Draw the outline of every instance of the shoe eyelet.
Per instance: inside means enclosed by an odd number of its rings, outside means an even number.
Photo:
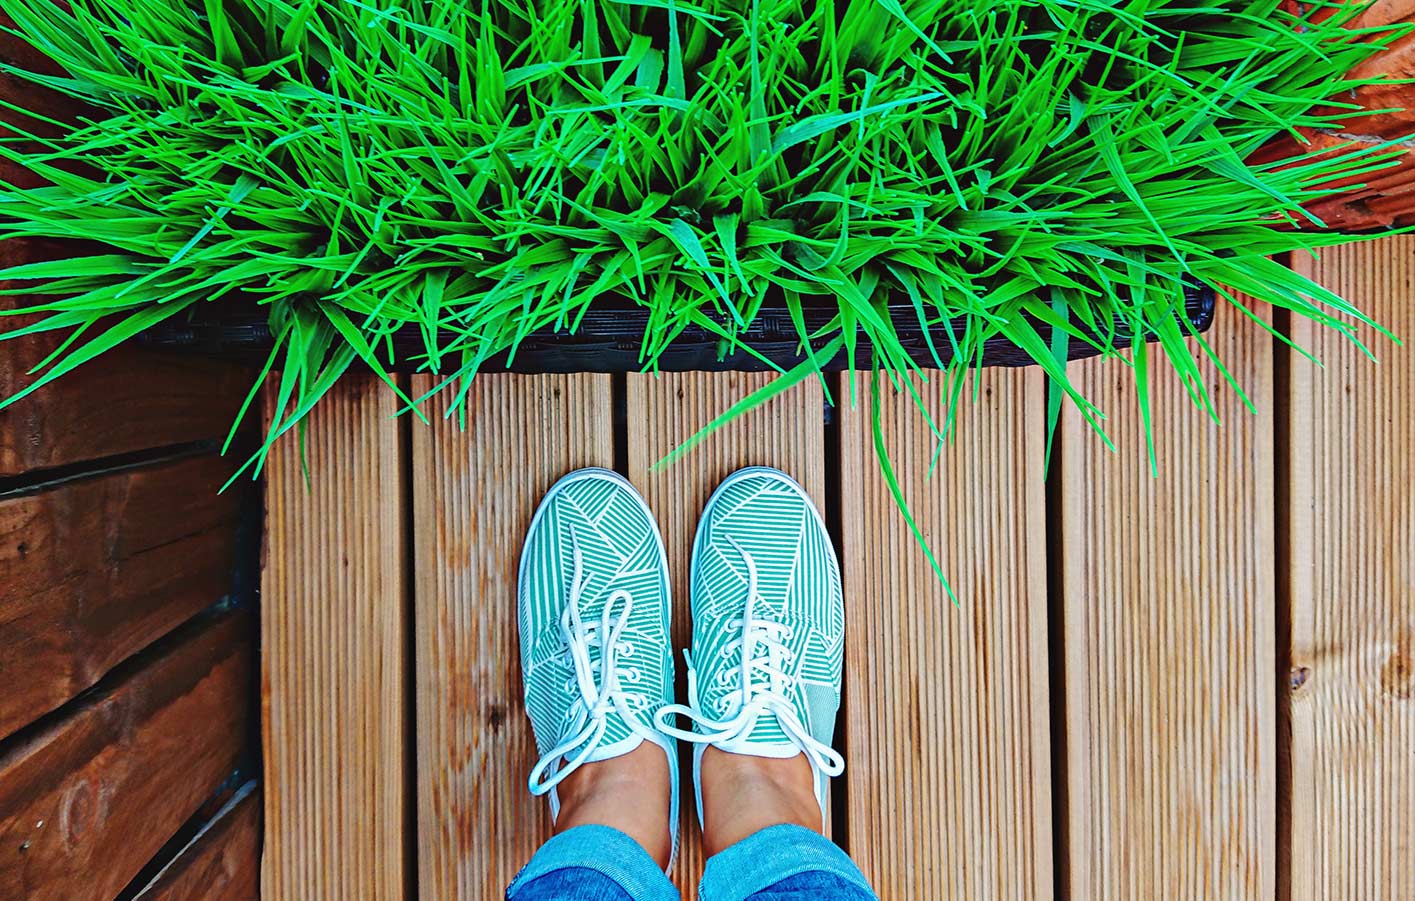
[[[616,646],[618,653],[625,655],[633,655],[634,651],[634,646],[631,642],[625,641],[623,642],[619,642]]]

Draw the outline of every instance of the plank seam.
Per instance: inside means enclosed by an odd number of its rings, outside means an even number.
[[[115,897],[115,901],[127,901],[140,897],[159,882],[170,870],[236,807],[259,788],[259,779],[245,776],[239,769],[232,775],[240,780],[235,792],[212,814],[200,810],[181,826],[165,846],[143,870]],[[229,778],[202,808],[232,791]],[[153,864],[160,862],[154,873]]]
[[[628,418],[627,373],[616,373],[611,376],[611,389],[610,396],[612,423],[612,449],[613,469],[627,478],[629,473]]]
[[[1067,737],[1065,609],[1065,530],[1063,521],[1065,436],[1059,421],[1052,442],[1052,456],[1048,463],[1043,487],[1046,569],[1044,582],[1048,655],[1048,712],[1050,735],[1052,834],[1052,876],[1054,897],[1062,901],[1070,897],[1070,853]],[[1048,384],[1040,394],[1042,423],[1046,422],[1047,395],[1051,389]]]
[[[418,897],[418,844],[417,725],[416,580],[416,526],[414,518],[412,434],[413,417],[405,413],[399,417],[397,425],[397,451],[401,482],[399,503],[403,510],[402,529],[403,570],[402,574],[403,668],[401,675],[404,700],[403,741],[404,749],[403,859],[405,896],[410,899]],[[398,378],[399,387],[406,395],[411,389],[411,376],[401,374]]]
[[[221,441],[213,438],[170,445],[93,459],[61,466],[34,470],[19,475],[0,477],[0,501],[32,495],[76,482],[94,479],[213,453],[220,449]]]
[[[843,580],[849,562],[843,552],[843,518],[842,509],[844,498],[841,433],[839,417],[829,398],[822,398],[822,429],[824,478],[828,496],[824,517]],[[844,778],[834,780],[831,791],[831,839],[848,854],[850,846],[848,810],[849,774],[848,768]],[[840,707],[837,717],[833,746],[837,749],[846,749],[848,739],[849,705],[848,680],[842,678]],[[842,396],[844,376],[837,373],[829,380],[836,399]]]
[[[223,596],[116,664],[98,680],[59,706],[43,714],[0,740],[0,759],[14,747],[18,747],[46,729],[81,711],[96,699],[113,690],[122,682],[143,668],[152,659],[156,659],[192,635],[199,634],[207,625],[228,615],[233,606]]]
[[[1292,472],[1290,414],[1291,402],[1291,349],[1274,334],[1273,341],[1274,457],[1274,567],[1274,635],[1275,749],[1275,784],[1276,788],[1274,833],[1275,853],[1275,895],[1278,901],[1288,901],[1291,896],[1291,862],[1292,836],[1291,807],[1292,772],[1291,765],[1291,696],[1287,688],[1287,672],[1291,666],[1292,555],[1291,476]],[[1291,336],[1291,314],[1280,307],[1274,311],[1274,328],[1279,335]],[[1289,258],[1282,261],[1290,266]]]

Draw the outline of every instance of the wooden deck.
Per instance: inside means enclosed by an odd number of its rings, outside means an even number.
[[[1105,409],[1120,453],[1108,453],[1075,415],[1065,418],[1051,479],[1042,479],[1045,389],[1038,371],[987,371],[932,479],[925,478],[935,445],[905,397],[889,405],[881,423],[906,495],[960,598],[955,608],[930,572],[878,473],[866,399],[828,414],[813,382],[730,425],[673,467],[652,471],[653,462],[764,378],[746,374],[481,376],[472,389],[467,428],[394,417],[394,399],[369,381],[348,381],[314,414],[306,439],[308,487],[294,441],[283,443],[269,468],[262,643],[265,839],[262,879],[265,898],[494,898],[550,830],[547,808],[524,789],[534,745],[521,706],[513,589],[518,546],[539,495],[567,469],[596,463],[627,473],[659,517],[675,574],[677,643],[688,640],[687,553],[695,517],[716,481],[743,464],[773,464],[793,473],[827,510],[844,562],[849,636],[845,701],[838,740],[849,766],[834,788],[830,829],[888,899],[1002,898],[1415,899],[1415,352],[1376,341],[1377,365],[1331,335],[1297,324],[1294,336],[1327,363],[1320,371],[1255,326],[1225,314],[1210,333],[1260,412],[1252,417],[1230,391],[1216,394],[1222,429],[1192,408],[1176,378],[1157,378],[1153,391],[1160,477],[1151,478],[1130,374],[1109,363],[1077,365],[1085,391]],[[1405,337],[1415,339],[1415,239],[1399,237],[1298,262]],[[678,882],[690,887],[703,863],[688,802]]]

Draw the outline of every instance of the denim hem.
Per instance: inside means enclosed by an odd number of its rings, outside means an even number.
[[[543,845],[517,875],[507,890],[507,898],[514,898],[515,893],[528,882],[557,870],[575,867],[593,870],[612,880],[637,901],[679,901],[678,893],[663,871],[643,847],[627,834],[607,826],[585,825],[570,829],[553,837]]]
[[[707,861],[699,892],[700,901],[741,901],[786,879],[805,872],[817,871],[833,874],[873,895],[873,891],[857,866],[842,850],[820,834],[798,825],[780,824],[759,831],[715,855]]]

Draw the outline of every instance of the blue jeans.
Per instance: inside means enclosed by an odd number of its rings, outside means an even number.
[[[862,873],[844,852],[821,835],[795,825],[777,825],[756,833],[708,859],[699,889],[699,901],[878,901]],[[573,828],[552,838],[536,853],[507,889],[507,901],[678,901],[678,892],[649,854],[629,836],[610,827],[592,825]]]

